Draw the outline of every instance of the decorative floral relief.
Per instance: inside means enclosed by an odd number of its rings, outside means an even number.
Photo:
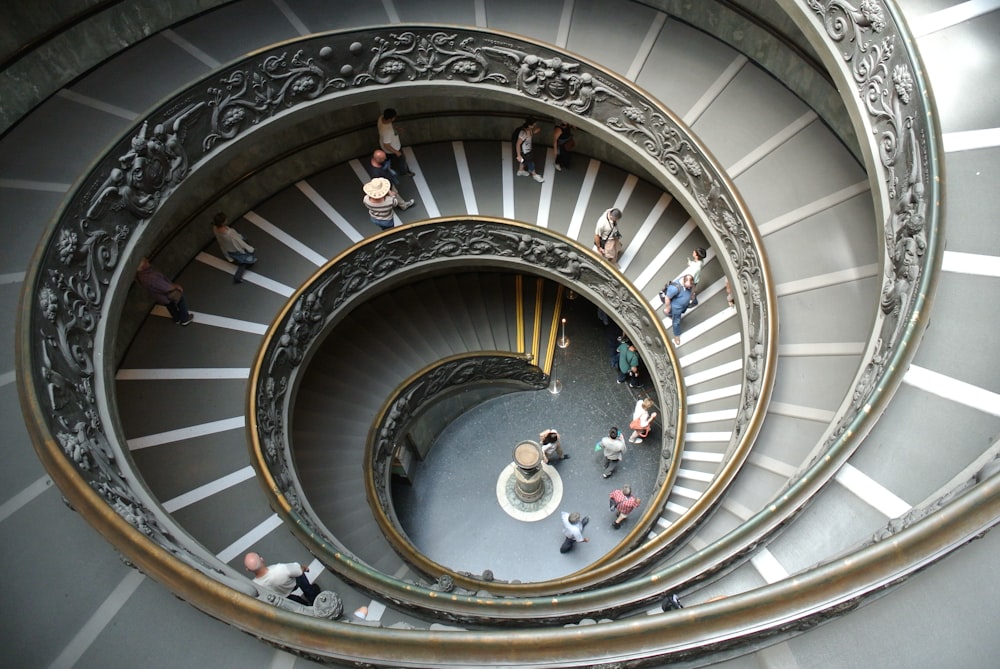
[[[890,217],[884,224],[886,259],[880,306],[883,318],[878,339],[870,360],[866,362],[852,395],[851,410],[840,418],[828,444],[841,437],[870,401],[914,313],[914,303],[927,261],[924,255],[928,244],[925,230],[928,186],[923,166],[927,155],[923,137],[916,131],[922,103],[914,94],[915,82],[907,52],[895,48],[898,35],[890,32],[882,2],[863,0],[856,6],[837,0],[806,0],[807,7],[820,16],[829,39],[841,45],[841,56],[849,65],[875,137],[891,208]]]
[[[212,109],[211,130],[202,142],[203,149],[208,152],[220,141],[230,139],[281,110],[290,108],[300,103],[318,98],[329,92],[347,88],[348,84],[342,77],[329,77],[313,58],[304,56],[304,50],[299,50],[289,60],[286,53],[265,57],[257,68],[233,71],[220,81],[221,86],[208,89],[212,99],[207,103]]]
[[[377,36],[373,38],[374,45],[371,50],[374,54],[366,71],[354,78],[353,85],[358,86],[370,84],[388,84],[403,78],[409,80],[445,78],[450,79],[458,78],[467,83],[492,83],[505,86],[509,81],[502,74],[489,72],[489,66],[480,47],[475,46],[476,38],[466,37],[459,41],[456,33],[435,32],[423,35],[408,31],[399,34],[393,33],[386,38]]]
[[[754,251],[747,247],[746,221],[734,210],[718,175],[678,129],[647,101],[597,70],[541,48],[497,40],[474,31],[407,30],[308,38],[289,57],[287,47],[236,65],[209,87],[188,90],[139,124],[134,134],[104,158],[70,202],[46,250],[35,294],[32,326],[38,334],[33,351],[38,384],[51,411],[48,427],[67,456],[121,514],[137,525],[151,526],[152,519],[135,520],[143,516],[140,498],[108,492],[126,484],[116,472],[112,445],[99,421],[93,380],[96,331],[115,272],[127,278],[132,272],[118,270],[121,255],[139,224],[151,217],[205,155],[278,113],[349,88],[422,80],[456,81],[509,88],[525,96],[592,119],[632,138],[693,193],[727,232],[727,252],[742,263],[740,289],[746,294],[755,290]],[[617,283],[614,276],[559,240],[468,225],[454,238],[429,229],[407,230],[362,259],[341,266],[327,279],[330,286],[296,308],[279,341],[281,364],[295,367],[324,317],[353,294],[399,268],[436,257],[495,254],[516,259],[585,285],[620,310],[625,322],[642,331],[644,312]],[[267,457],[274,463],[279,456],[276,435],[284,429],[279,410],[259,414]],[[669,384],[674,377],[662,348],[646,352]],[[277,405],[285,393],[287,377],[277,374],[267,392]],[[908,84],[903,72],[893,80],[901,100]],[[288,472],[278,472],[278,478],[287,483]],[[299,504],[288,487],[291,504]]]
[[[607,266],[540,228],[527,229],[486,221],[450,221],[427,225],[409,226],[354,249],[300,295],[295,305],[289,312],[264,361],[257,394],[258,431],[266,460],[278,487],[297,511],[302,511],[282,417],[286,410],[285,389],[291,386],[299,365],[338,312],[359,295],[392,275],[411,270],[415,265],[447,259],[493,257],[524,263],[532,272],[547,271],[554,277],[572,277],[579,290],[588,287],[601,296],[626,327],[640,335],[646,364],[665,390],[663,402],[677,407],[676,397],[670,400],[676,375],[664,345],[646,314],[646,308],[627,287],[615,280]],[[443,387],[461,382],[462,375],[477,373],[477,368],[462,365],[442,368],[422,379],[422,387],[411,392],[432,395]],[[383,458],[390,442],[383,439],[376,443],[376,450]],[[390,424],[403,417],[398,406],[390,411]],[[405,397],[399,406],[413,410],[414,397]],[[316,531],[322,525],[309,518],[308,525]]]

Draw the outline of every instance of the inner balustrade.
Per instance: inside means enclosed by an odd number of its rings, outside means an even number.
[[[775,224],[775,229],[777,229],[781,226],[777,224],[779,223],[779,221],[776,221]],[[793,292],[792,294],[794,294]]]

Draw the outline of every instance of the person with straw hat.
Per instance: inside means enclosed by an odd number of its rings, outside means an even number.
[[[383,229],[390,229],[394,226],[393,211],[397,206],[400,210],[406,210],[414,204],[413,200],[401,202],[397,194],[392,189],[388,179],[380,177],[371,180],[362,187],[365,193],[363,201],[369,212],[372,223]]]

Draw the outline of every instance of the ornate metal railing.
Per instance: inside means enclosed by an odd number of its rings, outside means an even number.
[[[103,338],[103,321],[117,319],[136,260],[150,243],[170,233],[177,204],[205,189],[198,172],[221,151],[234,149],[239,143],[325,98],[374,87],[433,82],[440,86],[476,86],[478,91],[572,114],[581,125],[642,159],[699,220],[714,243],[728,255],[748,333],[743,346],[748,369],[760,370],[745,382],[736,439],[750,444],[763,416],[762,402],[769,391],[774,351],[774,306],[754,230],[723,173],[677,120],[644,96],[597,67],[511,36],[499,37],[476,31],[413,27],[317,36],[253,56],[186,90],[141,121],[80,183],[35,259],[24,286],[30,294],[19,322],[20,382],[41,457],[49,468],[64,471],[56,481],[67,490],[71,503],[86,514],[103,507],[114,509],[123,521],[137,530],[134,541],[152,541],[172,557],[183,556],[205,573],[215,573],[214,560],[184,534],[158,506],[134,472],[122,437],[111,392],[109,342]],[[611,281],[593,299],[612,308],[622,292]],[[650,360],[665,355],[650,338],[636,342]],[[297,353],[293,341],[286,354]]]
[[[279,639],[276,628],[261,629],[248,609],[228,609],[217,602],[217,587],[227,575],[196,548],[171,534],[171,524],[129,469],[106,380],[108,370],[94,365],[107,343],[97,337],[103,320],[115,318],[123,277],[129,276],[136,230],[145,231],[170,197],[183,188],[186,173],[220,146],[248,137],[255,126],[332,92],[422,81],[509,93],[538,106],[551,105],[574,114],[590,131],[637,154],[657,171],[734,263],[741,309],[749,318],[745,358],[756,355],[751,393],[767,392],[773,368],[774,307],[761,260],[747,243],[756,239],[738,199],[692,140],[650,101],[627,89],[599,69],[513,37],[497,40],[478,32],[399,28],[352,40],[327,37],[304,41],[297,55],[263,54],[257,67],[239,63],[220,78],[222,83],[178,96],[108,155],[72,197],[29,271],[18,329],[18,382],[39,455],[71,502],[137,563],[201,607],[268,638]],[[931,119],[926,83],[905,31],[887,4],[868,0],[859,3],[780,0],[803,27],[850,98],[861,92],[862,107],[851,105],[863,144],[885,236],[885,278],[880,317],[855,385],[816,458],[773,507],[697,556],[701,560],[733,561],[787,521],[846,458],[890,399],[924,325],[941,253],[939,135]],[[716,649],[805,628],[880,591],[994,523],[1000,494],[994,475],[936,513],[894,533],[891,548],[884,540],[845,560],[806,573],[791,587],[780,584],[710,605],[702,612],[574,629],[579,644],[559,647],[560,661],[590,661],[598,647],[603,659],[684,658],[707,650],[691,648],[691,639],[712,640]],[[300,636],[300,646],[337,658],[366,657],[382,662],[431,663],[442,652],[457,663],[509,657],[516,647],[519,660],[534,658],[540,664],[555,657],[541,638],[555,640],[562,631],[484,632],[430,638],[424,633],[393,633],[320,625]],[[632,598],[700,578],[691,559],[631,589]],[[759,414],[745,407],[743,439],[759,428]],[[834,571],[839,588],[817,587]],[[368,59],[364,40],[377,45]],[[280,613],[274,620],[294,624]]]
[[[368,300],[413,276],[471,265],[497,267],[540,276],[568,285],[583,296],[609,309],[637,345],[665,411],[664,422],[676,427],[674,440],[663,445],[666,452],[677,454],[683,446],[683,392],[672,348],[667,347],[662,325],[640,293],[622,281],[616,269],[576,243],[546,228],[481,217],[464,217],[453,219],[439,219],[389,230],[351,248],[329,262],[298,290],[270,329],[254,367],[252,379],[251,420],[256,464],[272,503],[303,542],[343,577],[398,600],[417,600],[415,588],[364,568],[324,525],[311,508],[294,469],[294,442],[284,417],[292,414],[297,384],[314,348],[324,340],[328,331],[361,301]],[[388,459],[389,436],[376,431],[376,442],[370,445],[369,489],[377,491],[376,511],[390,508],[384,466]],[[474,582],[470,576],[448,573],[462,587],[517,593],[564,592],[565,578],[554,584],[510,584]],[[673,457],[666,481],[648,507],[654,510],[663,506],[680,459]],[[409,558],[434,580],[449,570],[426,559]],[[383,522],[391,543],[410,555],[403,537],[392,523]],[[395,425],[400,417],[393,414],[382,418]],[[439,612],[445,607],[439,602],[428,602]]]

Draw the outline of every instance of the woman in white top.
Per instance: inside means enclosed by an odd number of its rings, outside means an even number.
[[[234,274],[233,283],[241,283],[243,275],[247,269],[257,262],[255,248],[248,243],[242,235],[227,225],[227,215],[219,211],[213,218],[213,231],[223,255],[229,261],[237,264],[237,268]]]
[[[650,398],[646,398],[637,402],[634,409],[632,422],[629,424],[633,431],[629,439],[629,443],[642,443],[643,439],[648,436],[651,424],[658,414],[650,411],[654,408],[654,401]]]
[[[393,123],[398,114],[394,108],[386,108],[377,121],[380,145],[388,156],[391,168],[402,176],[412,176],[413,173],[408,166],[405,156],[402,151],[401,142],[398,132]]]
[[[700,279],[700,273],[703,267],[707,253],[704,248],[698,247],[693,250],[691,258],[688,259],[688,267],[687,274],[690,274],[694,280],[694,286],[691,291],[691,300],[688,307],[693,307],[697,305],[696,289]]]

